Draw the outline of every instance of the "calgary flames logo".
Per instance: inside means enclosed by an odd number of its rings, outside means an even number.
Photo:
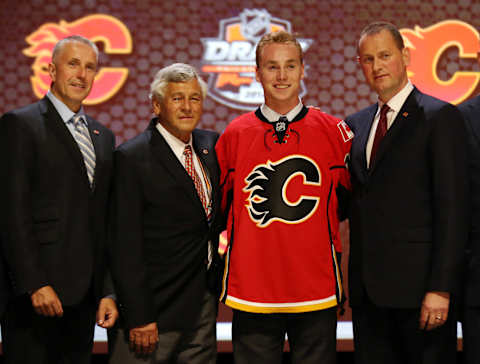
[[[210,74],[208,85],[209,95],[217,101],[228,106],[240,109],[250,110],[254,109],[263,102],[263,90],[261,86],[255,79],[255,52],[256,44],[265,33],[283,29],[291,32],[291,26],[288,21],[272,17],[266,10],[246,9],[237,17],[221,20],[218,38],[201,38],[205,48],[203,56],[203,64],[202,71]],[[298,39],[304,52],[309,48],[313,41],[312,39]],[[302,80],[300,96],[306,95],[306,90]]]
[[[245,179],[246,187],[242,190],[249,193],[247,209],[251,218],[258,227],[267,227],[271,222],[278,221],[289,224],[296,224],[307,220],[316,210],[319,202],[318,193],[315,189],[321,186],[321,176],[319,168],[314,161],[307,157],[299,155],[294,155],[282,159],[276,162],[269,161],[265,164],[257,166]],[[306,196],[308,192],[312,196]],[[308,188],[309,185],[314,189]]]
[[[479,33],[470,24],[457,20],[446,20],[425,28],[415,27],[415,29],[404,29],[400,30],[411,53],[411,61],[408,69],[410,78],[415,85],[424,92],[435,96],[446,101],[456,104],[461,102],[471,95],[480,80],[480,72],[460,71],[456,72],[450,80],[446,81],[439,79],[437,72],[437,65],[441,56],[448,48],[453,46],[458,47],[460,58],[476,58],[479,50]]]
[[[54,46],[60,40],[71,35],[79,34],[95,42],[103,42],[105,54],[129,54],[132,50],[132,39],[129,31],[124,24],[112,16],[100,14],[94,14],[70,23],[61,20],[59,24],[49,23],[43,25],[27,37],[26,41],[30,46],[22,51],[25,55],[36,58],[32,66],[34,75],[30,77],[34,93],[39,98],[43,97],[49,89],[51,81],[48,71],[48,65],[51,61],[51,57]],[[101,67],[97,74],[90,94],[84,103],[88,105],[101,103],[112,97],[123,85],[128,75],[128,69],[121,67]]]

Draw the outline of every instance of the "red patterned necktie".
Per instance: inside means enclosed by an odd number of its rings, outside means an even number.
[[[185,160],[185,169],[192,179],[194,183],[197,193],[201,201],[208,219],[210,219],[210,211],[207,198],[203,188],[202,183],[194,167],[192,155],[192,150],[190,145],[186,145],[184,150]]]
[[[380,117],[375,134],[374,140],[371,152],[370,159],[370,165],[372,164],[375,159],[375,156],[381,141],[386,134],[387,130],[387,114],[390,109],[388,105],[385,103],[382,107],[380,111]]]

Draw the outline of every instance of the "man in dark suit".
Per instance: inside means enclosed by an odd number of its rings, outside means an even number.
[[[90,92],[97,68],[98,50],[92,42],[80,36],[73,36],[62,40],[54,47],[49,71],[52,81],[51,89],[41,101],[7,113],[0,119],[0,161],[3,171],[0,188],[2,206],[2,252],[6,267],[11,294],[4,317],[1,322],[4,357],[6,363],[89,363],[92,349],[97,302],[100,300],[97,316],[98,323],[104,327],[112,326],[117,315],[116,307],[112,298],[102,298],[105,267],[106,211],[111,179],[114,136],[108,129],[83,113],[82,102]]]
[[[468,138],[470,183],[471,197],[470,204],[471,210],[469,243],[467,247],[467,253],[466,272],[464,286],[464,299],[462,330],[463,328],[463,348],[465,363],[470,364],[478,364],[480,361],[480,329],[480,192],[480,147],[480,95],[479,95],[459,105],[459,109],[464,118]]]
[[[454,106],[422,93],[411,84],[407,77],[407,68],[410,56],[397,29],[391,23],[377,22],[369,25],[361,32],[358,48],[358,59],[367,82],[378,95],[379,102],[345,119],[355,134],[351,152],[351,170],[353,194],[350,220],[351,244],[349,268],[350,303],[352,307],[356,364],[390,363],[456,363],[456,318],[454,314],[454,303],[459,286],[468,227],[468,189],[465,138],[465,131],[460,114]]]
[[[201,117],[203,101],[206,95],[206,85],[193,67],[185,64],[174,64],[160,70],[151,85],[151,95],[153,110],[156,116],[144,132],[119,147],[115,153],[115,183],[112,212],[113,239],[110,251],[112,259],[112,275],[121,310],[121,328],[109,331],[110,364],[144,363],[138,354],[147,355],[152,363],[214,363],[216,358],[216,321],[217,299],[207,286],[208,275],[215,271],[218,240],[217,218],[219,173],[214,147],[219,135],[214,132],[195,129]]]

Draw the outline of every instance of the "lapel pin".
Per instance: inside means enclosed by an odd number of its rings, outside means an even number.
[[[98,135],[101,133],[96,129],[94,129],[93,132],[94,134]]]
[[[207,149],[204,149],[202,150],[203,154],[207,155],[209,153]]]
[[[408,116],[408,112],[404,112],[402,115],[404,116],[402,117],[407,117]]]

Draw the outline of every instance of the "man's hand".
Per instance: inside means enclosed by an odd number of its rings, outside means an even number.
[[[119,315],[115,301],[112,298],[106,297],[101,299],[98,307],[97,314],[97,323],[100,327],[105,328],[112,328],[115,323]]]
[[[448,317],[449,303],[450,297],[450,293],[446,292],[436,292],[432,291],[426,293],[424,298],[422,304],[419,323],[422,330],[431,330],[439,327],[443,325],[446,321]]]
[[[36,313],[40,315],[52,317],[56,316],[59,317],[63,317],[63,311],[62,304],[59,298],[54,290],[52,286],[48,285],[40,288],[31,294],[31,299],[32,305]]]
[[[153,322],[146,325],[130,329],[129,335],[130,349],[134,351],[138,354],[149,354],[153,352],[158,342],[158,330],[156,322]]]

